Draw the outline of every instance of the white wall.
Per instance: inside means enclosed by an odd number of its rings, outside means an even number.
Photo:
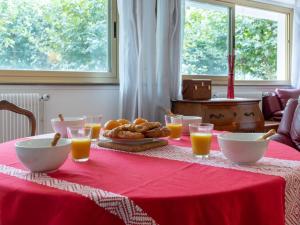
[[[81,85],[83,86],[49,85],[0,85],[0,92],[7,93],[13,92],[14,93],[24,93],[28,92],[44,94],[50,94],[50,99],[44,103],[45,108],[44,121],[43,125],[44,127],[44,132],[51,132],[52,130],[50,122],[51,118],[57,117],[58,114],[61,113],[66,116],[86,115],[101,114],[103,115],[103,121],[110,119],[118,118],[119,114],[119,87],[117,86],[100,85],[90,86]]]
[[[71,85],[0,85],[0,92],[8,92],[18,93],[31,92],[50,95],[50,100],[45,102],[44,132],[51,132],[52,130],[50,122],[50,119],[56,117],[60,113],[66,116],[101,114],[103,115],[103,121],[107,121],[109,119],[114,119],[119,117],[119,86],[115,85]],[[263,91],[273,91],[276,87],[272,86],[236,86],[235,91],[236,97],[250,97],[260,96]],[[227,86],[213,86],[212,93],[218,97],[226,97]]]

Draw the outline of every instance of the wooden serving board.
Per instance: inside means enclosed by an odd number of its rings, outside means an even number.
[[[139,152],[155,148],[165,146],[169,143],[168,142],[167,140],[156,140],[156,141],[148,143],[140,144],[136,145],[132,145],[120,143],[116,143],[109,141],[98,142],[98,146],[100,147],[112,149],[129,152]]]

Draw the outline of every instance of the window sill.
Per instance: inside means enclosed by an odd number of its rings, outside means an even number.
[[[292,83],[288,80],[280,80],[272,81],[252,80],[248,80],[250,81],[242,80],[235,80],[234,82],[235,86],[290,86],[291,84]],[[227,85],[227,76],[221,76],[215,77],[217,76],[198,75],[182,75],[182,78],[185,79],[211,79],[212,81],[212,85],[219,86],[223,86]]]
[[[117,76],[115,76],[111,73],[104,73],[82,72],[71,72],[49,71],[10,71],[0,70],[0,84],[118,84],[119,80]]]

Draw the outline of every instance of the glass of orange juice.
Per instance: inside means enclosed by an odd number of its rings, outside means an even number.
[[[170,139],[179,140],[180,140],[182,134],[183,126],[183,116],[181,115],[165,115],[165,118],[166,126],[170,129],[171,133],[169,137]]]
[[[95,141],[99,139],[100,132],[101,130],[101,125],[102,115],[97,115],[93,116],[87,116],[86,120],[85,127],[90,127],[91,129],[91,137],[92,141]]]
[[[208,158],[209,156],[211,146],[212,138],[212,131],[214,127],[214,125],[209,123],[201,123],[197,124],[189,124],[190,138],[192,145],[192,149],[193,153],[196,157],[203,158]]]
[[[71,148],[72,157],[74,161],[79,162],[83,162],[88,161],[90,153],[91,139],[91,128],[89,127],[67,127],[68,137],[72,139]]]

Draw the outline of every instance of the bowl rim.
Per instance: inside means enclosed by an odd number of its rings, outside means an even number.
[[[27,147],[29,146],[25,146],[19,145],[25,142],[35,141],[42,140],[50,140],[50,141],[54,138],[39,138],[37,139],[30,139],[18,141],[15,143],[15,147],[17,148],[28,149],[44,149],[48,148],[55,149],[71,145],[71,139],[65,138],[61,138],[60,140],[62,140],[62,139],[67,142],[65,142],[60,144],[61,145],[51,146],[33,146]]]
[[[65,120],[64,121],[60,121],[60,118],[56,117],[57,118],[53,118],[52,117],[51,122],[76,122],[86,120],[87,117],[85,116],[67,116],[69,117],[64,117]]]
[[[237,132],[239,133],[224,133],[217,135],[217,138],[221,140],[236,142],[251,142],[251,143],[255,142],[259,143],[263,142],[267,142],[271,141],[269,139],[257,140],[239,140],[228,138],[223,137],[228,134],[243,134],[247,135],[252,134],[259,134],[263,135],[264,133],[259,132],[251,133],[241,132]]]
[[[197,120],[201,119],[202,121],[202,117],[200,116],[183,116],[183,120]]]

